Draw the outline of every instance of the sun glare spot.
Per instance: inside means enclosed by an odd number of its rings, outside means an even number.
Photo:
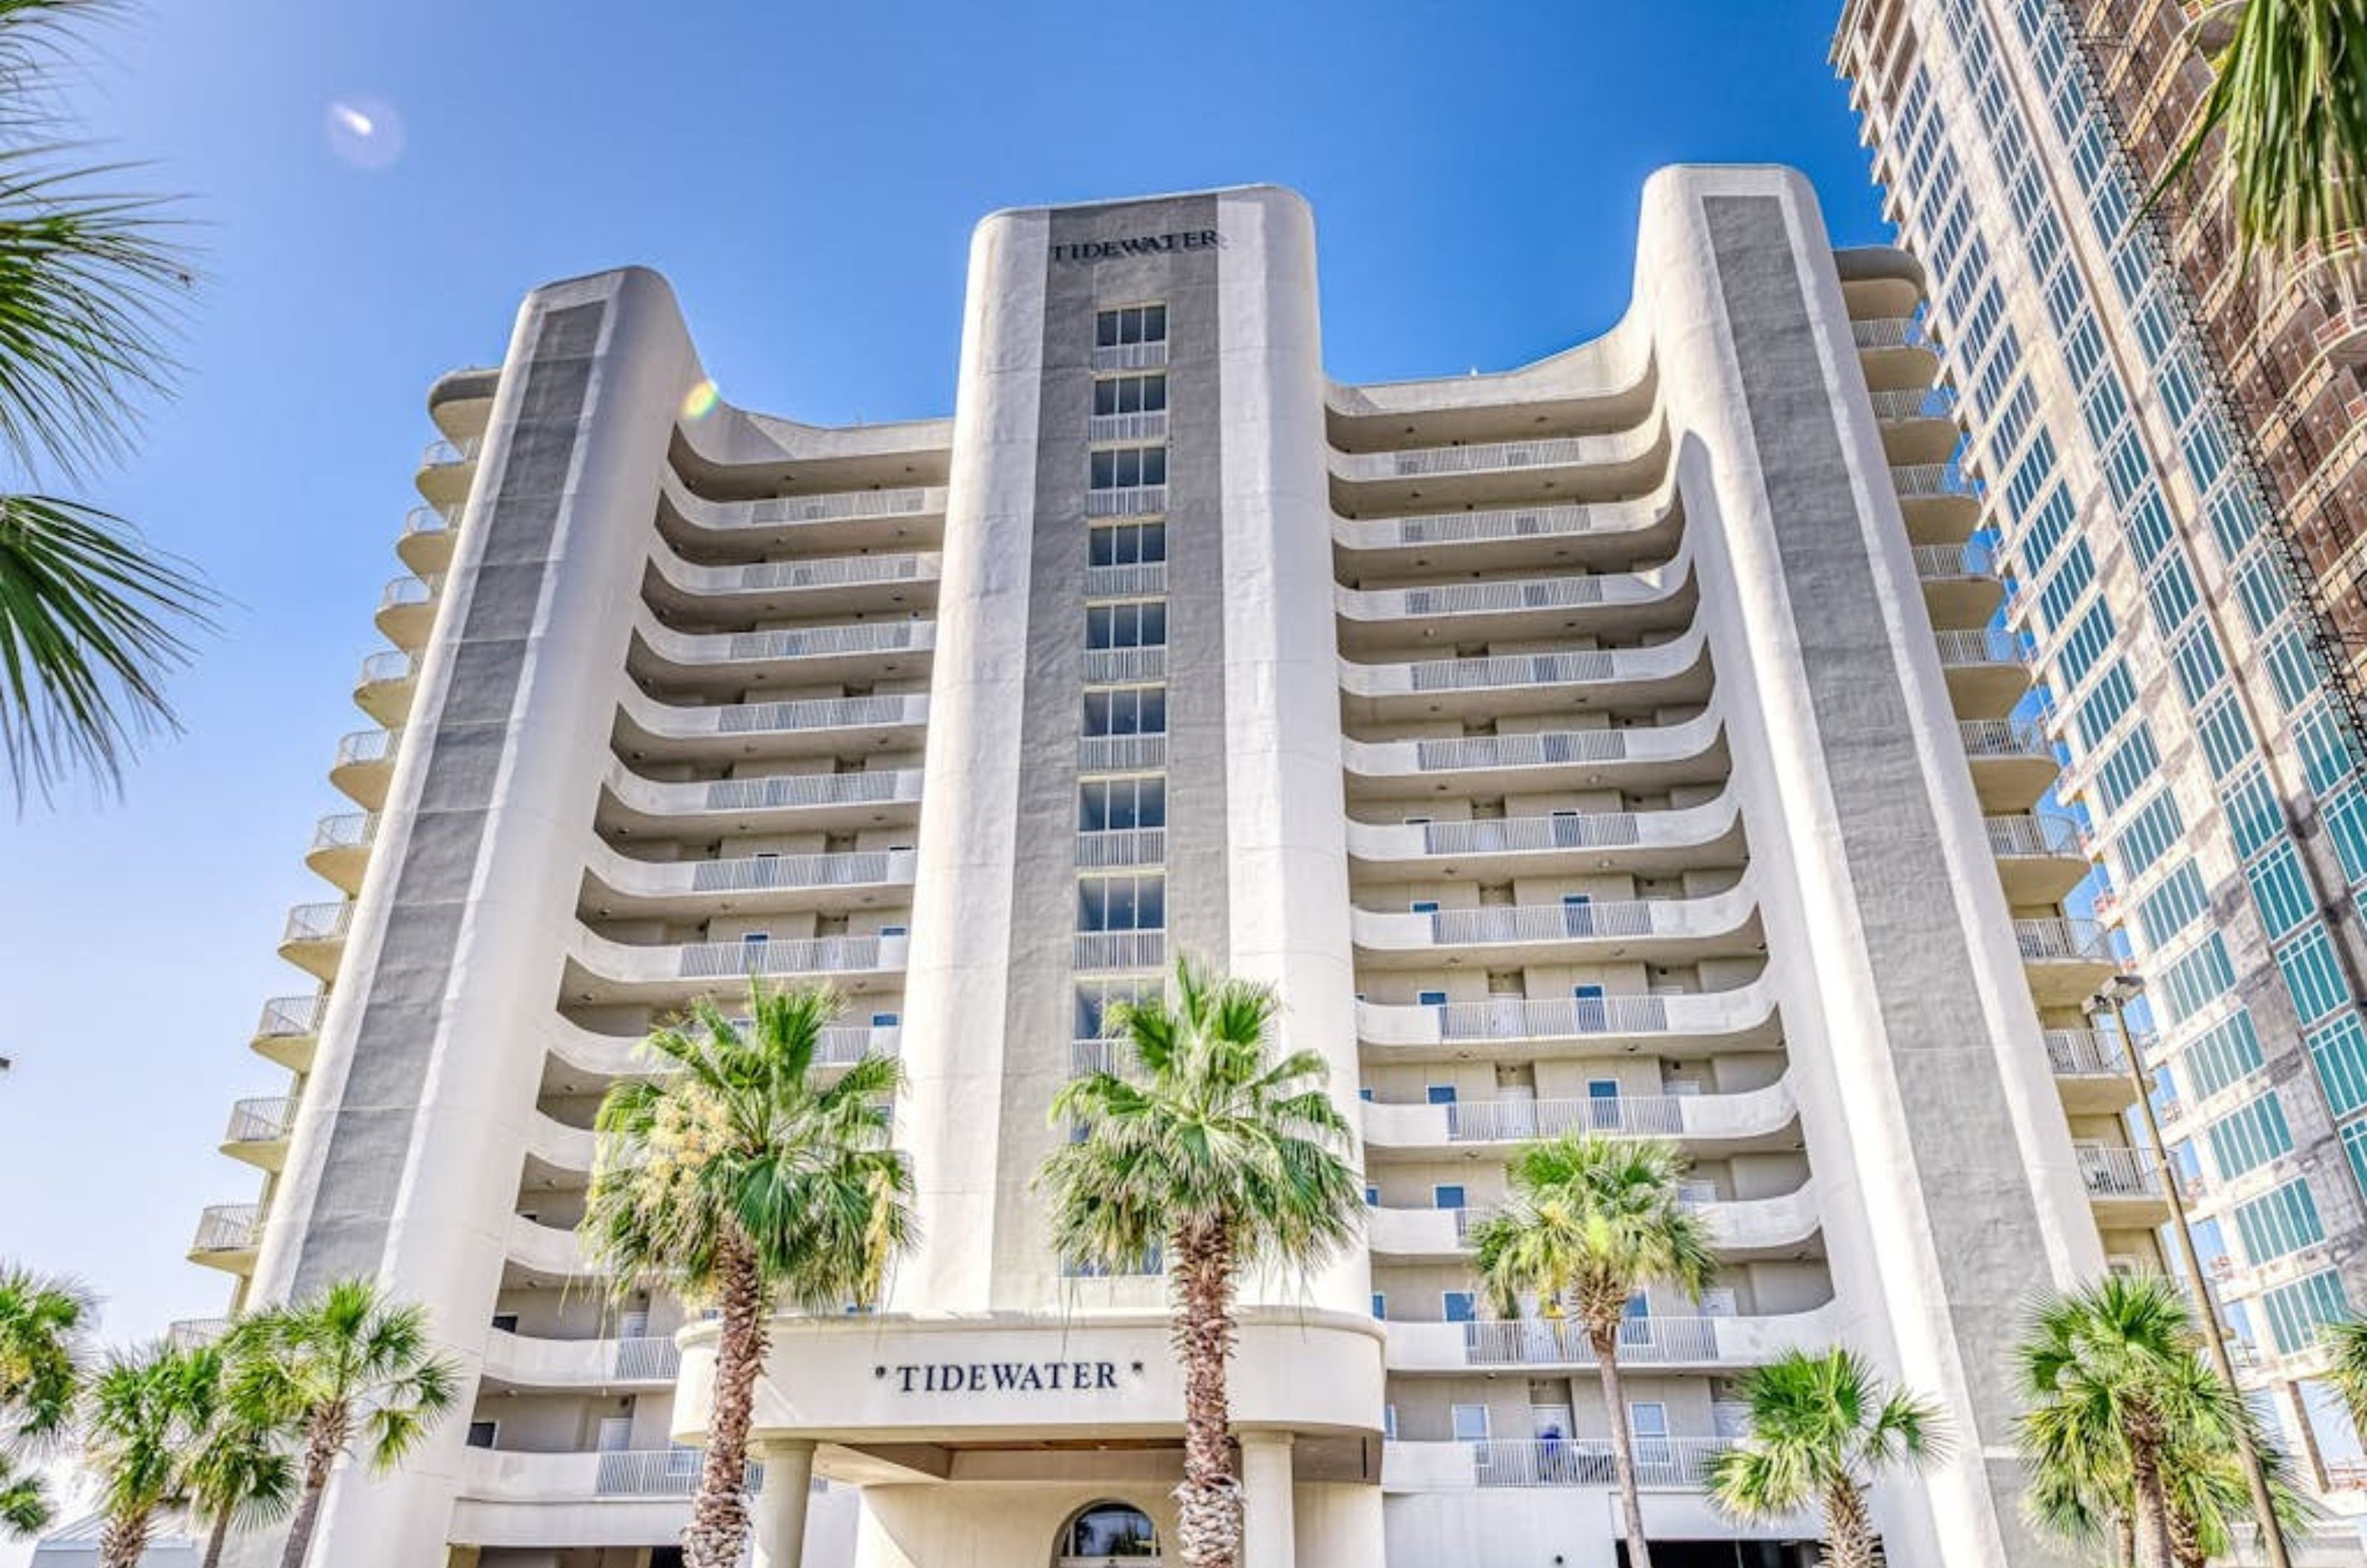
[[[714,411],[719,401],[719,395],[714,382],[708,378],[700,378],[685,394],[681,404],[681,415],[684,420],[693,422],[702,420]]]
[[[400,157],[403,144],[402,123],[391,106],[374,98],[359,96],[334,100],[327,106],[324,118],[325,131],[332,152],[342,161],[358,169],[372,170],[387,168]]]

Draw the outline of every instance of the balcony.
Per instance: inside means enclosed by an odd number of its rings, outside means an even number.
[[[399,728],[372,728],[349,733],[340,739],[329,776],[332,786],[364,807],[374,812],[384,806],[402,731]]]
[[[1352,652],[1419,643],[1446,628],[1458,640],[1541,638],[1579,631],[1599,636],[1632,637],[1651,631],[1677,631],[1690,625],[1698,597],[1688,564],[1676,563],[1641,571],[1450,582],[1439,585],[1359,589],[1334,588],[1342,646]]]
[[[188,1255],[190,1261],[242,1275],[252,1272],[264,1224],[264,1210],[258,1203],[212,1205],[203,1210]]]
[[[935,553],[864,555],[711,566],[691,564],[661,548],[653,553],[643,590],[650,603],[680,620],[705,615],[810,617],[908,614],[934,604],[941,563]]]
[[[1367,564],[1394,570],[1436,565],[1462,570],[1499,570],[1538,564],[1619,567],[1637,559],[1663,558],[1674,553],[1682,530],[1682,512],[1671,486],[1641,500],[1455,511],[1369,519],[1339,518],[1332,525],[1334,547],[1343,554],[1370,558]]]
[[[1079,743],[1079,772],[1083,774],[1143,772],[1165,767],[1167,736],[1162,732],[1081,737]]]
[[[1897,464],[1891,468],[1894,489],[1912,543],[1962,543],[1977,528],[1984,505],[1980,493],[1958,465],[1954,463]]]
[[[1669,642],[1642,647],[1378,663],[1341,662],[1341,682],[1348,716],[1367,721],[1416,719],[1444,715],[1489,716],[1568,712],[1571,707],[1616,695],[1620,700],[1667,705],[1705,702],[1712,683],[1705,639],[1696,631]]]
[[[906,959],[907,938],[900,934],[735,940],[637,945],[612,941],[579,928],[571,934],[565,998],[585,1002],[679,1005],[698,997],[741,992],[749,977],[828,978],[847,991],[876,990],[900,980]]]
[[[1163,410],[1091,415],[1088,423],[1088,442],[1093,444],[1164,442],[1168,434],[1168,415]]]
[[[378,723],[391,728],[400,726],[407,716],[413,699],[420,665],[417,654],[398,650],[386,650],[366,657],[357,678],[354,699],[357,706]]]
[[[2040,1007],[2076,1007],[2090,998],[2122,967],[2101,926],[2094,920],[2069,917],[2017,918],[2012,925],[2033,998]]]
[[[1164,930],[1129,930],[1076,933],[1072,941],[1072,966],[1077,973],[1158,973],[1166,967],[1166,933]]]
[[[1487,1488],[1561,1486],[1607,1488],[1614,1483],[1614,1461],[1608,1438],[1411,1442],[1392,1440],[1384,1447],[1382,1483],[1385,1492],[1435,1492]],[[1631,1443],[1638,1487],[1648,1490],[1697,1490],[1703,1485],[1708,1457],[1730,1445],[1727,1439],[1713,1438],[1637,1438]]]
[[[683,761],[724,757],[836,757],[861,747],[879,750],[896,745],[917,747],[928,714],[928,696],[918,693],[689,706],[662,703],[628,689],[620,694],[615,742],[629,758]]]
[[[1401,800],[1407,782],[1422,781],[1439,794],[1512,795],[1587,787],[1662,788],[1676,784],[1722,783],[1730,770],[1721,721],[1708,712],[1668,726],[1604,724],[1601,728],[1376,741],[1343,739],[1348,791]]]
[[[914,877],[915,853],[908,849],[654,862],[629,858],[601,845],[590,856],[584,898],[601,916],[684,918],[686,913],[777,912],[858,908],[908,905]]]
[[[1509,1048],[1529,1055],[1599,1055],[1613,1048],[1649,1049],[1665,1055],[1769,1048],[1779,1037],[1772,987],[1764,980],[1720,992],[1606,996],[1585,998],[1498,997],[1435,1005],[1358,1003],[1358,1037],[1379,1053],[1402,1052],[1431,1059],[1483,1043],[1495,1055]]]
[[[1850,322],[1852,344],[1862,351],[1878,351],[1893,349],[1914,349],[1931,351],[1933,346],[1921,321],[1913,317],[1854,319]]]
[[[308,1072],[317,1045],[318,1031],[327,1005],[326,993],[273,998],[265,1003],[250,1044],[256,1053],[296,1072]]]
[[[947,492],[944,487],[903,487],[732,501],[711,500],[691,493],[669,470],[661,479],[660,525],[669,533],[713,536],[697,540],[701,547],[770,554],[848,552],[934,542],[941,536]]]
[[[1161,865],[1164,862],[1165,835],[1163,827],[1082,832],[1076,836],[1075,865],[1081,870]]]
[[[1494,968],[1627,959],[1666,965],[1692,964],[1715,956],[1746,957],[1763,948],[1764,937],[1758,928],[1756,894],[1737,887],[1710,897],[1543,905],[1510,905],[1404,912],[1351,909],[1352,938],[1365,968],[1433,967],[1443,959],[1451,964],[1467,958]]]
[[[1087,518],[1155,517],[1164,514],[1168,507],[1168,489],[1163,483],[1091,489],[1086,493],[1084,510]]]
[[[297,1112],[298,1100],[289,1096],[244,1099],[234,1103],[221,1149],[227,1156],[267,1170],[278,1170],[284,1163],[289,1139]]]
[[[427,577],[402,576],[390,581],[383,589],[375,616],[375,624],[387,639],[400,649],[413,651],[425,644],[433,626],[443,581],[441,572]]]
[[[319,819],[305,856],[306,867],[350,897],[358,893],[379,824],[377,812],[335,814]]]
[[[1329,456],[1333,490],[1344,512],[1432,510],[1522,501],[1601,502],[1633,496],[1656,483],[1666,470],[1669,444],[1665,423],[1656,415],[1637,428],[1612,433],[1350,454],[1334,451]]]
[[[1834,1342],[1833,1324],[1828,1312],[1810,1312],[1765,1317],[1648,1316],[1627,1318],[1621,1326],[1617,1352],[1620,1367],[1677,1371],[1740,1371],[1770,1362],[1788,1350],[1819,1350]],[[1597,1359],[1583,1326],[1569,1321],[1525,1320],[1462,1323],[1414,1323],[1393,1320],[1386,1324],[1386,1365],[1391,1374],[1455,1373],[1511,1369],[1593,1370]]]
[[[1974,539],[1961,544],[1920,545],[1911,547],[1912,558],[1929,611],[1936,626],[1976,628],[1987,626],[2005,599],[2005,586],[1997,574],[1994,554],[1987,544]]]
[[[521,1214],[511,1216],[504,1251],[507,1261],[504,1278],[505,1287],[534,1287],[605,1280],[606,1272],[588,1257],[575,1230],[545,1224]]]
[[[1795,1142],[1797,1111],[1788,1084],[1781,1082],[1739,1093],[1695,1095],[1618,1095],[1611,1098],[1460,1100],[1445,1104],[1402,1104],[1367,1100],[1362,1108],[1367,1159],[1379,1160],[1403,1156],[1427,1159],[1455,1146],[1514,1144],[1576,1132],[1676,1140],[1688,1144],[1694,1157],[1712,1157],[1778,1140]]]
[[[325,982],[334,979],[353,919],[354,904],[349,899],[297,906],[289,911],[277,951],[282,958]]]
[[[2151,1228],[2170,1220],[2170,1208],[2151,1156],[2132,1147],[2079,1143],[2074,1146],[2079,1172],[2096,1212],[2099,1225],[2108,1228]]]
[[[1820,1219],[1811,1181],[1790,1193],[1750,1200],[1718,1200],[1707,1183],[1699,1183],[1685,1201],[1706,1222],[1716,1249],[1731,1259],[1798,1253],[1820,1230]],[[1375,1258],[1438,1260],[1460,1259],[1469,1252],[1468,1229],[1490,1212],[1485,1207],[1455,1209],[1407,1209],[1376,1207],[1366,1210],[1366,1239]]]
[[[2126,1060],[2119,1037],[2089,1030],[2050,1028],[2042,1032],[2050,1066],[2067,1111],[2073,1115],[2116,1114],[2134,1105],[2136,1092],[2128,1076]]]
[[[1961,719],[1957,727],[1982,809],[1993,813],[2027,811],[2037,806],[2055,785],[2061,768],[2052,743],[2041,727],[2026,719]]]
[[[1163,594],[1167,590],[1167,575],[1165,560],[1090,566],[1086,569],[1082,592],[1088,600]]]
[[[439,506],[424,505],[413,508],[405,517],[396,548],[398,558],[414,573],[423,578],[448,570],[465,509],[459,504]]]
[[[442,439],[429,443],[424,451],[413,482],[424,499],[439,508],[463,504],[470,493],[484,439],[479,434],[457,440]]]
[[[1403,823],[1347,822],[1347,847],[1353,868],[1391,879],[1429,878],[1489,881],[1606,869],[1651,874],[1742,864],[1744,839],[1738,809],[1731,799],[1721,798],[1696,807],[1640,812],[1578,813]]]
[[[2092,867],[2086,843],[2075,821],[2062,816],[2013,815],[1986,817],[1983,826],[2010,904],[2019,908],[2058,903],[2089,876]]]
[[[882,769],[841,773],[798,773],[700,781],[663,782],[647,779],[617,762],[608,771],[598,818],[602,829],[622,834],[671,835],[697,832],[721,837],[844,829],[916,822],[923,780],[919,769]]]
[[[1989,627],[1973,630],[1940,630],[1934,635],[1949,690],[1961,717],[2005,719],[2029,690],[2033,678],[2015,635],[2000,628]]]
[[[550,1025],[549,1051],[573,1070],[600,1078],[654,1077],[663,1068],[642,1048],[642,1034],[622,1036],[599,1033],[561,1019]],[[868,1054],[895,1057],[900,1049],[900,1030],[897,1025],[832,1024],[821,1029],[815,1058],[817,1067],[845,1067]],[[732,998],[723,998],[727,1010]]]
[[[1953,388],[1943,385],[1878,391],[1870,394],[1876,419],[1886,424],[1927,422],[1945,422],[1953,424],[1957,410],[1957,399]]]
[[[803,684],[858,682],[923,677],[928,672],[935,642],[935,623],[918,619],[897,619],[780,630],[719,634],[691,634],[675,631],[644,614],[638,621],[629,666],[638,677],[663,682],[670,689],[740,691],[772,681]]]
[[[487,1337],[483,1371],[486,1381],[514,1389],[603,1391],[670,1389],[679,1370],[680,1355],[672,1335],[573,1340],[546,1339],[495,1329]]]
[[[1090,649],[1082,652],[1082,679],[1087,684],[1136,683],[1166,680],[1168,668],[1167,649],[1163,644],[1149,646]]]

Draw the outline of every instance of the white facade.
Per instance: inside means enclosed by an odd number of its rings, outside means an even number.
[[[2113,969],[2097,933],[2060,908],[2086,862],[2060,823],[2031,814],[2055,775],[2045,739],[2010,719],[2029,677],[1999,637],[1976,501],[1939,474],[1954,430],[1926,412],[1935,356],[1903,341],[1921,275],[1897,252],[1833,253],[1804,182],[1758,168],[1668,170],[1647,186],[1633,308],[1610,334],[1511,373],[1358,387],[1322,375],[1311,214],[1273,187],[994,215],[977,231],[953,420],[822,431],[718,403],[664,285],[635,270],[551,285],[528,298],[503,367],[445,378],[416,519],[358,701],[385,728],[348,738],[332,777],[369,816],[325,823],[312,861],[350,899],[293,917],[286,953],[325,989],[271,1004],[256,1047],[298,1076],[291,1094],[243,1107],[229,1146],[268,1174],[259,1204],[209,1214],[197,1255],[237,1274],[242,1306],[360,1270],[424,1303],[469,1371],[472,1407],[396,1477],[338,1479],[321,1549],[340,1568],[637,1568],[671,1562],[703,1418],[712,1337],[663,1297],[617,1314],[576,1244],[596,1101],[651,1020],[747,972],[831,977],[850,998],[841,1047],[900,1050],[922,1235],[876,1316],[780,1321],[757,1413],[769,1563],[795,1562],[796,1501],[819,1478],[802,1558],[832,1568],[1036,1568],[1082,1507],[1106,1499],[1170,1521],[1182,1407],[1154,1278],[1070,1278],[1027,1182],[1051,1145],[1050,1097],[1100,1047],[1097,1006],[1191,951],[1278,989],[1285,1043],[1320,1051],[1359,1125],[1372,1205],[1365,1242],[1313,1280],[1251,1281],[1233,1384],[1254,1568],[1613,1563],[1604,1417],[1590,1358],[1547,1324],[1481,1322],[1460,1237],[1522,1137],[1574,1125],[1682,1139],[1726,1265],[1709,1298],[1641,1302],[1625,1359],[1659,1560],[1798,1563],[1815,1523],[1738,1530],[1702,1500],[1699,1464],[1732,1429],[1731,1378],[1782,1348],[1847,1342],[1945,1405],[1959,1439],[1947,1465],[1875,1503],[1901,1568],[2043,1562],[2021,1524],[2002,1352],[2028,1295],[2152,1254],[2161,1194],[2120,1130],[2126,1080],[2078,1006]]]

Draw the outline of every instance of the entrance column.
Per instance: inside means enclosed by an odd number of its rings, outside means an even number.
[[[756,1548],[754,1568],[800,1568],[816,1443],[810,1440],[777,1440],[757,1445],[756,1455],[764,1468],[764,1484],[753,1499]]]
[[[1292,1434],[1279,1431],[1251,1431],[1240,1434],[1245,1514],[1244,1528],[1244,1568],[1295,1568],[1295,1525]]]

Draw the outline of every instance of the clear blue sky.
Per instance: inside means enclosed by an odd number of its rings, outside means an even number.
[[[1233,3],[1188,6],[618,4],[618,0],[159,0],[142,21],[110,34],[82,99],[93,134],[156,167],[142,179],[189,193],[210,278],[186,339],[183,395],[155,413],[143,454],[97,495],[206,568],[235,603],[176,692],[189,732],[144,758],[121,805],[74,798],[0,825],[0,1047],[17,1066],[0,1084],[0,1254],[85,1276],[108,1298],[107,1328],[128,1337],[222,1309],[222,1280],[181,1260],[199,1205],[253,1197],[251,1173],[214,1153],[232,1099],[281,1082],[244,1044],[262,998],[310,986],[271,952],[287,905],[332,896],[300,862],[314,818],[349,807],[324,782],[334,739],[365,724],[347,696],[404,510],[433,376],[499,355],[520,293],[539,281],[634,261],[668,274],[727,398],[822,423],[948,412],[968,230],[994,208],[1273,180],[1308,194],[1319,218],[1328,368],[1359,380],[1509,366],[1593,335],[1623,310],[1640,182],[1669,161],[1785,161],[1811,173],[1843,243],[1883,237],[1853,122],[1824,58],[1839,0],[1659,0],[1654,4]],[[375,170],[339,158],[327,130],[332,102],[388,104],[402,119],[401,155]]]

